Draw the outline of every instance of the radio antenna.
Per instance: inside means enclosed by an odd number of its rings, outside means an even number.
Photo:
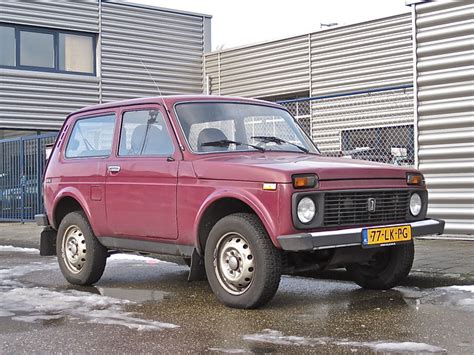
[[[168,113],[170,113],[169,109],[168,109],[165,101],[162,94],[160,89],[158,85],[154,79],[150,72],[145,64],[141,58],[140,61],[142,65],[145,69],[152,80],[154,84],[155,85],[161,99],[164,107]]]

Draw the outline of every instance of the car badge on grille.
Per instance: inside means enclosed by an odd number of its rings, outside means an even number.
[[[374,198],[368,198],[367,203],[367,208],[368,212],[375,212],[376,208],[376,199]]]

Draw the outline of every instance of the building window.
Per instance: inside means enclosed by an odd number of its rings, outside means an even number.
[[[0,26],[0,66],[16,66],[16,58],[15,54],[16,52],[15,29],[14,27],[4,26]]]
[[[59,33],[59,69],[63,71],[67,71],[87,73],[94,73],[94,60],[93,41],[93,37],[74,34]]]
[[[26,26],[19,26],[0,24],[0,66],[8,68],[31,70],[59,72],[80,74],[95,75],[95,35],[86,33],[60,31],[49,29]]]
[[[50,33],[45,33],[20,30],[20,65],[23,66],[47,68],[55,68],[54,35]]]

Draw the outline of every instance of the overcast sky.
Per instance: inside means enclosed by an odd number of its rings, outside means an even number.
[[[212,21],[212,46],[213,50],[219,47],[229,48],[253,43],[278,39],[320,30],[321,23],[329,23],[350,24],[398,14],[410,11],[409,7],[405,6],[405,0],[295,0],[155,0],[154,0],[128,0],[130,1],[168,8],[208,14],[213,16]]]

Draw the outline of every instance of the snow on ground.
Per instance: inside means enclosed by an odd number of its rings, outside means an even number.
[[[264,329],[261,333],[258,333],[244,336],[243,339],[252,342],[280,345],[301,346],[309,346],[311,347],[329,345],[335,346],[348,347],[355,350],[359,348],[369,349],[376,352],[414,353],[446,353],[446,350],[442,348],[428,344],[415,342],[394,342],[388,341],[366,342],[356,342],[343,339],[339,340],[325,337],[315,338],[289,335],[291,336],[284,335],[280,331],[268,329]]]
[[[409,353],[424,354],[428,353],[441,354],[445,354],[448,352],[446,350],[440,347],[434,346],[429,344],[416,342],[360,342],[340,341],[336,341],[335,344],[341,346],[346,346],[352,348],[367,348],[372,350],[377,353],[381,352],[398,353]]]
[[[248,351],[243,349],[238,349],[228,348],[230,349],[224,348],[216,347],[213,347],[206,349],[211,352],[223,353],[234,354],[244,353],[248,353]]]
[[[446,289],[452,289],[457,290],[470,292],[474,293],[474,285],[464,285],[462,286],[454,286],[446,287]]]
[[[16,252],[31,253],[40,255],[39,254],[39,250],[34,248],[27,248],[17,247],[10,245],[0,245],[0,252]]]
[[[98,294],[74,290],[56,290],[43,287],[33,287],[18,280],[22,277],[32,272],[50,272],[59,270],[56,262],[31,262],[26,264],[7,267],[1,264],[0,275],[0,317],[11,317],[12,320],[26,322],[35,322],[47,320],[72,319],[78,320],[83,322],[108,325],[116,325],[138,330],[158,330],[176,328],[178,325],[139,318],[139,314],[125,311],[123,306],[134,302],[127,300],[119,299]],[[132,260],[139,260],[149,262],[148,258],[137,256]],[[115,258],[116,261],[131,260],[130,258]],[[11,251],[11,248],[1,248],[0,252]],[[29,253],[28,249],[20,252]],[[92,287],[91,290],[98,290]]]
[[[172,324],[137,318],[137,313],[125,312],[122,308],[123,305],[132,302],[126,300],[122,300],[75,290],[55,291],[40,287],[28,288],[16,288],[3,293],[0,303],[0,307],[5,311],[14,313],[20,315],[12,317],[13,320],[31,322],[48,319],[56,319],[66,317],[70,319],[78,319],[90,323],[126,326],[131,329],[144,330],[157,330],[175,328],[178,326]]]
[[[312,338],[297,336],[285,336],[282,332],[275,330],[265,329],[260,333],[248,335],[244,335],[243,339],[248,341],[255,342],[266,343],[278,345],[287,345],[310,346],[325,345],[330,342],[330,338]]]
[[[164,263],[176,265],[176,264],[170,262],[159,260],[155,258],[144,256],[134,254],[122,253],[118,253],[116,254],[112,254],[107,260],[107,262],[113,262],[132,261],[145,262],[149,264]]]

